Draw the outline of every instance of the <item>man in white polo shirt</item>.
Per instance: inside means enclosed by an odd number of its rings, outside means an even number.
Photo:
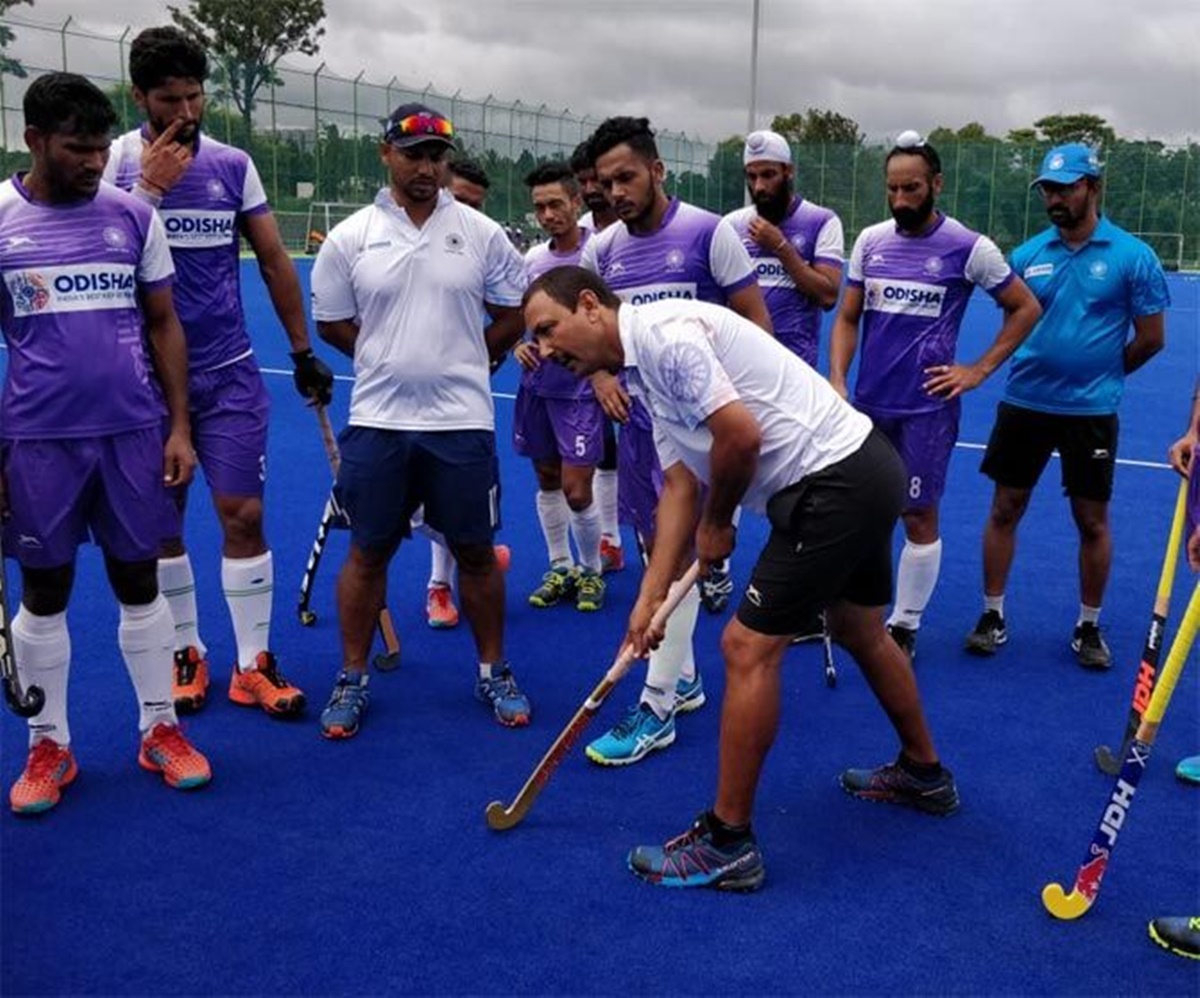
[[[496,223],[444,192],[447,155],[453,147],[453,125],[444,116],[418,103],[397,107],[386,123],[380,153],[390,181],[371,204],[335,227],[321,248],[312,273],[313,311],[322,338],[355,360],[349,424],[340,437],[342,460],[336,490],[352,524],[351,548],[336,585],[343,649],[343,667],[320,723],[327,738],[355,736],[367,708],[367,661],[378,607],[384,599],[388,566],[402,539],[409,536],[411,514],[423,503],[425,522],[445,537],[459,565],[461,601],[477,645],[479,671],[475,693],[505,726],[527,725],[531,710],[503,656],[505,586],[491,543],[499,522],[499,492],[488,359],[515,344],[524,330],[519,305],[525,281],[523,261]],[[484,312],[493,319],[484,334]]]
[[[939,764],[910,664],[884,630],[883,609],[891,597],[891,533],[904,501],[904,466],[884,437],[808,366],[753,323],[718,305],[670,298],[638,306],[623,304],[599,277],[583,269],[563,267],[538,277],[525,293],[525,317],[543,357],[562,363],[581,378],[600,370],[624,372],[630,390],[648,406],[665,482],[658,506],[656,543],[629,621],[627,640],[643,654],[663,637],[649,622],[694,547],[702,568],[729,556],[736,542],[732,516],[739,504],[767,516],[772,527],[737,612],[722,634],[726,671],[716,802],[687,832],[661,847],[638,847],[628,856],[632,872],[655,884],[747,891],[759,888],[766,874],[750,823],[757,781],[779,722],[781,661],[796,627],[818,606],[827,605],[830,631],[857,661],[901,739],[898,761],[872,769],[846,769],[840,783],[851,794],[947,815],[959,807],[953,776]]]

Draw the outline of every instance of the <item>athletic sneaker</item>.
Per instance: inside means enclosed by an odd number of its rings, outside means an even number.
[[[727,607],[734,588],[727,561],[723,567],[711,566],[708,577],[699,580],[701,603],[710,614],[719,614]]]
[[[48,738],[42,738],[29,751],[25,769],[10,789],[10,806],[16,814],[37,814],[53,808],[61,798],[61,789],[72,782],[78,774],[78,767],[69,746],[63,746]]]
[[[675,696],[674,709],[677,714],[692,712],[702,707],[706,701],[706,697],[703,687],[702,679],[698,671],[691,681],[681,677],[677,684]]]
[[[943,767],[940,775],[930,780],[924,780],[910,773],[898,761],[872,769],[848,769],[841,774],[840,784],[846,792],[862,799],[906,805],[931,814],[948,815],[958,811],[960,803],[952,773]]]
[[[531,605],[541,608],[552,607],[564,599],[574,595],[576,589],[577,575],[573,569],[562,567],[552,568],[544,574],[541,585],[529,596],[528,600]]]
[[[459,622],[459,612],[454,603],[451,589],[449,585],[442,583],[435,583],[428,586],[426,611],[428,624],[431,628],[440,629],[447,629],[455,627]]]
[[[664,720],[659,718],[648,704],[640,703],[630,708],[627,712],[610,731],[587,746],[585,753],[590,760],[601,765],[617,766],[635,763],[653,751],[664,749],[675,741],[675,716],[674,711]]]
[[[320,717],[321,731],[324,737],[332,739],[343,739],[355,736],[358,732],[369,705],[368,676],[365,671],[359,672],[347,670],[340,673],[327,704]]]
[[[476,681],[475,694],[476,698],[492,706],[495,717],[502,725],[512,727],[529,725],[531,711],[531,707],[528,699],[520,690],[510,669],[506,665],[501,672],[495,673],[490,677],[479,676]]]
[[[275,656],[270,651],[262,651],[255,657],[254,669],[244,672],[234,668],[229,689],[229,700],[243,706],[259,706],[269,714],[276,716],[294,716],[302,711],[306,702],[304,693],[288,681],[278,670]]]
[[[895,642],[905,654],[911,663],[915,658],[915,651],[917,636],[917,631],[900,624],[887,624],[887,630]]]
[[[986,610],[979,619],[974,629],[966,636],[965,647],[968,652],[978,655],[993,655],[1007,640],[1006,624],[1001,615],[995,610]]]
[[[633,849],[628,858],[629,869],[636,875],[651,883],[667,887],[706,887],[719,890],[750,892],[761,887],[766,876],[760,850],[752,833],[737,842],[721,846],[715,844],[707,811],[699,816],[688,831],[662,846],[640,846]]]
[[[166,723],[159,723],[142,739],[138,759],[139,765],[148,771],[160,773],[167,784],[176,789],[186,790],[203,786],[211,780],[211,768],[206,758],[189,743],[178,726]]]
[[[607,537],[602,537],[600,544],[600,555],[603,574],[622,571],[625,566],[623,547],[614,543]]]
[[[1175,771],[1177,778],[1187,783],[1200,784],[1200,755],[1182,759],[1178,764]]]
[[[1089,669],[1104,670],[1111,668],[1111,653],[1096,624],[1091,622],[1080,622],[1074,629],[1071,646],[1081,666]]]
[[[576,582],[576,609],[582,612],[594,612],[599,610],[603,607],[606,587],[600,573],[594,572],[585,568],[580,568]]]
[[[1159,945],[1180,956],[1196,959],[1200,959],[1200,917],[1157,917],[1149,923],[1148,929],[1151,939]]]
[[[198,648],[193,645],[174,651],[174,668],[173,689],[174,705],[177,712],[190,713],[197,711],[204,705],[209,684],[209,672],[208,663]]]

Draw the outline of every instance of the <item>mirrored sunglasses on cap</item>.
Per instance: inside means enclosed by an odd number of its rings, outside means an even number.
[[[388,121],[384,137],[385,141],[392,143],[400,140],[426,137],[450,141],[454,135],[453,126],[449,120],[435,113],[417,112],[396,120]]]

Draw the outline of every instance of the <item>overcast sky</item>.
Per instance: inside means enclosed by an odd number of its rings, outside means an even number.
[[[871,138],[888,138],[907,128],[957,127],[974,120],[1000,135],[1049,113],[1082,111],[1102,115],[1123,137],[1174,140],[1200,137],[1200,0],[999,0],[760,0],[757,123],[763,128],[773,115],[818,106],[851,116]],[[599,117],[617,113],[646,114],[656,126],[710,141],[745,133],[750,99],[750,64],[753,0],[477,0],[329,0],[320,57],[338,75],[384,83],[394,75],[401,84],[511,101]],[[10,12],[21,19],[60,24],[71,14],[79,26],[111,34],[169,21],[166,4],[143,0],[37,0]],[[288,63],[311,72],[317,62],[291,55]],[[12,53],[22,56],[20,31]]]

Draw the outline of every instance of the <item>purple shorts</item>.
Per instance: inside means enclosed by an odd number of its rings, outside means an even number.
[[[890,441],[904,462],[907,474],[905,510],[927,508],[938,505],[944,492],[948,466],[958,434],[961,407],[957,399],[937,411],[898,417],[878,416],[866,408],[862,409]]]
[[[634,398],[630,421],[621,427],[618,438],[618,512],[620,522],[631,525],[646,540],[652,542],[655,535],[656,512],[663,485],[663,473],[654,442],[652,423],[642,403]]]
[[[518,390],[514,415],[513,444],[518,455],[537,461],[559,458],[568,465],[594,467],[600,463],[604,452],[604,424],[606,418],[598,402],[593,398],[582,400],[541,397],[521,386]]]
[[[77,547],[91,536],[108,557],[127,563],[157,558],[166,492],[163,483],[163,440],[159,426],[112,435],[70,439],[13,440],[3,443],[2,461],[11,515],[4,529],[4,550],[24,567],[35,569],[57,568],[74,562]]]
[[[189,378],[189,408],[194,448],[212,493],[220,495],[261,497],[265,491],[267,432],[270,400],[255,358],[247,357],[232,364],[210,371],[192,374]]]

